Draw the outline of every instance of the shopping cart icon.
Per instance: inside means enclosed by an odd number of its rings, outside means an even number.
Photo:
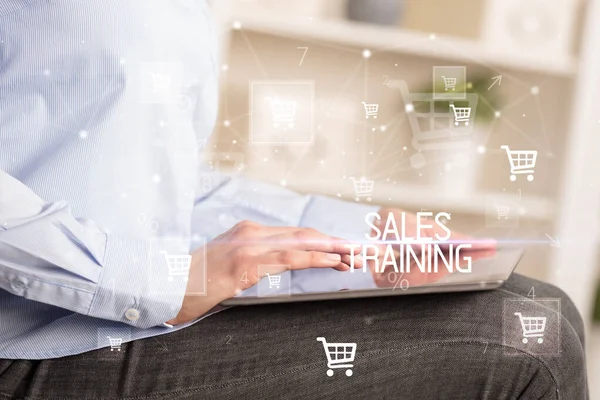
[[[461,122],[465,124],[465,126],[468,126],[470,122],[471,108],[472,107],[455,107],[453,103],[448,106],[453,109],[455,121],[454,123],[457,127]]]
[[[279,275],[271,275],[268,273],[264,274],[268,277],[269,287],[269,289],[273,289],[271,288],[275,287],[278,289],[279,289],[281,281],[281,276]]]
[[[327,375],[331,377],[334,373],[333,369],[340,368],[348,368],[345,373],[349,377],[353,373],[352,369],[356,351],[357,343],[327,343],[325,337],[319,337],[315,340],[322,341],[327,358],[327,364],[328,368]]]
[[[499,220],[503,218],[506,220],[509,218],[510,207],[501,205],[496,205],[497,213],[497,219]]]
[[[523,332],[523,336],[522,343],[528,343],[528,338],[537,338],[538,343],[543,343],[543,334],[545,329],[546,323],[546,317],[524,317],[520,312],[516,312],[513,314],[519,317]]]
[[[268,98],[270,101],[272,116],[272,123],[274,128],[285,128],[290,129],[294,127],[295,120],[297,107],[297,101],[285,101],[275,98]]]
[[[113,350],[120,351],[121,351],[121,347],[123,340],[122,338],[113,338],[109,336],[106,337],[109,339],[110,349],[112,353]]]
[[[523,174],[529,174],[526,179],[529,181],[533,181],[534,177],[533,175],[537,157],[537,151],[511,151],[507,145],[504,145],[500,147],[506,150],[509,161],[511,168],[511,172],[510,181],[516,181],[516,175]]]
[[[445,88],[445,92],[446,91],[450,90],[455,91],[457,80],[457,78],[456,78],[441,76],[443,80]]]
[[[353,182],[355,193],[356,198],[357,202],[360,197],[367,197],[369,201],[372,194],[374,186],[374,180],[367,180],[363,177],[357,180],[353,177],[349,177]]]
[[[447,150],[468,152],[474,148],[476,144],[473,132],[474,123],[470,123],[476,112],[478,100],[478,95],[474,93],[466,93],[466,100],[455,101],[451,105],[449,100],[441,99],[436,99],[432,93],[410,93],[406,82],[402,80],[389,80],[386,85],[392,89],[399,89],[405,104],[408,121],[413,134],[412,145],[417,152],[410,157],[411,166],[418,169],[424,167],[426,163],[425,151]],[[459,120],[457,125],[457,115]]]
[[[184,281],[187,281],[189,273],[192,257],[191,255],[172,255],[165,251],[160,252],[165,256],[167,263],[169,275],[168,280],[173,281],[175,277],[180,276],[182,277]]]
[[[366,117],[367,119],[371,116],[376,119],[377,117],[378,109],[379,105],[375,103],[371,103],[361,102],[364,106]]]

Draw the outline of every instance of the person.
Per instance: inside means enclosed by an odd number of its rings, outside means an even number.
[[[208,138],[217,116],[217,82],[216,33],[205,1],[119,0],[86,1],[0,0],[0,37],[2,60],[0,79],[0,348],[0,398],[52,399],[249,398],[297,399],[320,398],[460,398],[585,399],[586,395],[582,320],[567,295],[553,286],[514,274],[502,289],[488,292],[406,296],[221,309],[219,302],[257,286],[259,265],[280,265],[279,273],[291,274],[293,290],[351,288],[366,275],[347,273],[352,261],[346,242],[365,237],[364,215],[379,208],[318,196],[300,196],[284,188],[216,173],[198,160],[197,143]],[[533,286],[538,297],[561,299],[560,356],[539,355],[524,350],[507,357],[502,335],[503,300],[523,299]],[[325,375],[323,350],[316,338],[357,343],[353,377]],[[191,254],[188,279],[172,279],[168,255]],[[401,209],[383,209],[379,212],[400,217]],[[418,223],[413,215],[407,225],[414,231]]]

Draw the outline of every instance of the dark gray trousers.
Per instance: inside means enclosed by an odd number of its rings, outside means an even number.
[[[121,352],[112,352],[107,348],[65,358],[39,361],[0,360],[0,399],[299,399],[490,399],[550,399],[581,400],[587,398],[582,319],[571,301],[556,287],[515,274],[503,288],[495,291],[394,297],[233,308],[217,314],[188,328],[165,335],[124,344]],[[557,354],[538,354],[534,338],[529,338],[530,351],[507,343],[506,334],[515,335],[514,329],[507,330],[508,321],[519,321],[507,307],[524,300],[533,286],[537,300],[543,298],[560,299],[561,315],[549,325],[560,321],[560,332],[547,330],[544,344]],[[330,342],[355,342],[357,347],[353,368],[333,369],[333,376],[328,376],[324,347],[316,337],[324,337]],[[352,369],[352,376],[346,376],[345,369]]]

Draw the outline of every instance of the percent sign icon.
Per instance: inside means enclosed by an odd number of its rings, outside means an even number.
[[[138,215],[137,222],[144,227],[148,229],[152,232],[156,232],[158,229],[159,225],[157,221],[153,219],[154,218],[143,213]]]
[[[392,291],[393,291],[399,286],[402,291],[403,289],[403,291],[408,289],[410,285],[409,281],[406,279],[402,279],[405,273],[400,274],[393,271],[390,271],[387,277],[389,282],[393,284],[394,284]]]

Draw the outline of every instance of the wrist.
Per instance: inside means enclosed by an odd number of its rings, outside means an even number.
[[[193,252],[189,270],[187,286],[182,305],[176,317],[166,322],[167,324],[176,325],[188,322],[197,318],[208,312],[221,302],[233,296],[234,291],[218,271],[212,271],[207,268],[207,264],[203,249]]]

